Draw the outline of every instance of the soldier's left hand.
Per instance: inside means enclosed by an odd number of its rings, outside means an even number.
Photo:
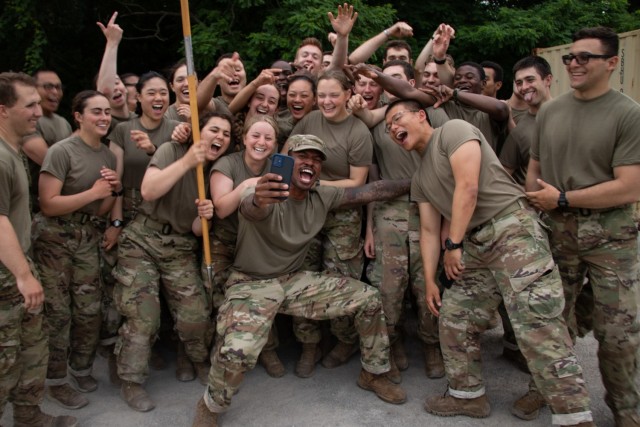
[[[543,179],[537,179],[537,183],[543,189],[532,192],[526,192],[529,202],[536,208],[543,211],[549,211],[558,207],[558,200],[560,193],[558,189],[542,180]]]
[[[214,211],[214,206],[212,201],[208,199],[201,200],[197,199],[195,201],[198,211],[198,216],[205,219],[209,220],[213,217]]]
[[[283,180],[280,175],[273,173],[267,173],[259,179],[256,184],[254,198],[254,203],[260,207],[270,204],[280,203],[283,201],[277,197],[288,197],[289,193],[287,184],[277,182]]]
[[[112,190],[113,191],[119,192],[122,188],[119,176],[118,176],[117,172],[104,166],[103,166],[100,171],[102,178],[109,182]]]
[[[109,226],[105,231],[103,237],[102,247],[103,247],[105,251],[109,251],[117,244],[118,238],[121,232],[122,228],[118,227]]]
[[[177,112],[180,117],[185,121],[189,121],[191,117],[191,112],[190,105],[186,104],[180,104],[177,108]]]
[[[462,273],[464,269],[462,262],[462,249],[456,249],[454,250],[446,250],[444,254],[443,261],[444,268],[448,278],[452,280],[458,280],[462,277]]]

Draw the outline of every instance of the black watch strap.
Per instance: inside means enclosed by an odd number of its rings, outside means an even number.
[[[111,221],[110,225],[115,228],[122,228],[124,224],[123,225],[123,221],[119,219],[116,219]]]
[[[446,250],[451,250],[462,249],[463,247],[463,242],[458,243],[454,243],[450,238],[447,238],[445,241],[445,246]]]
[[[566,197],[566,193],[563,191],[561,192],[560,192],[557,203],[558,207],[562,208],[566,208],[569,207],[569,203]]]

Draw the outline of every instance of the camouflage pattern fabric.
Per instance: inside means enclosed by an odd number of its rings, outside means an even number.
[[[566,325],[562,316],[564,305],[563,291],[558,270],[553,261],[542,222],[532,210],[524,208],[493,220],[469,232],[464,241],[463,262],[465,266],[463,277],[444,293],[440,322],[440,338],[451,395],[460,398],[475,398],[485,393],[481,369],[480,337],[501,300],[505,303],[520,348],[525,358],[538,389],[551,406],[553,424],[566,424],[591,420],[588,394]]]
[[[638,231],[633,204],[606,212],[595,212],[585,215],[578,212],[550,211],[546,220],[551,229],[551,248],[560,270],[567,304],[564,314],[570,323],[575,320],[576,300],[583,286],[585,274],[588,278],[593,292],[593,326],[594,336],[599,342],[598,356],[600,369],[606,390],[605,402],[616,415],[635,414],[640,403],[640,396],[636,381],[638,373],[638,350],[640,343],[640,322],[639,318],[640,296],[640,263],[638,257]]]
[[[118,374],[122,380],[143,384],[148,376],[148,361],[151,347],[160,325],[160,303],[159,294],[162,290],[170,310],[180,339],[184,344],[189,359],[194,362],[201,362],[207,359],[212,332],[209,305],[200,274],[196,253],[198,242],[192,234],[163,234],[148,227],[142,223],[143,216],[139,213],[135,220],[129,223],[120,236],[118,247],[118,262],[113,273],[117,281],[114,293],[114,299],[118,310],[125,319],[120,329],[115,351],[117,355]]]
[[[419,243],[420,224],[417,204],[404,200],[399,201],[375,202],[373,215],[374,221],[373,228],[375,240],[376,259],[370,263],[367,269],[367,276],[373,285],[380,290],[383,307],[386,318],[390,341],[395,342],[399,336],[396,328],[401,319],[405,291],[410,284],[418,306],[418,337],[426,344],[439,344],[438,327],[438,319],[430,313],[426,304],[426,292],[423,267]]]
[[[217,335],[209,378],[208,393],[205,394],[209,408],[221,412],[230,405],[231,399],[240,384],[244,372],[251,370],[255,366],[259,354],[266,342],[268,333],[276,313],[280,313],[320,320],[341,316],[353,316],[360,339],[363,369],[376,374],[389,371],[389,343],[378,290],[348,277],[316,272],[301,271],[272,279],[258,280],[238,272],[233,272],[226,285],[226,300],[219,312],[217,320]]]
[[[34,260],[38,268],[45,295],[44,303],[46,331],[49,338],[49,357],[47,378],[52,379],[51,384],[64,383],[67,372],[67,363],[72,372],[79,376],[90,375],[99,339],[101,316],[101,299],[102,295],[99,274],[99,251],[98,247],[101,237],[99,225],[90,220],[82,224],[74,220],[68,220],[57,217],[48,218],[39,213],[34,217],[33,234],[33,246]]]
[[[24,298],[18,293],[15,278],[4,266],[0,264],[0,286],[2,290],[0,294],[0,419],[8,400],[15,405],[35,406],[42,402],[49,350],[48,346],[47,337],[43,329],[43,308],[26,311],[24,307]],[[29,259],[32,273],[38,278],[35,268]]]

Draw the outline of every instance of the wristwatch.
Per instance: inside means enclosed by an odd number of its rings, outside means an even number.
[[[442,59],[438,59],[434,57],[433,60],[434,63],[440,65],[446,64],[445,63],[447,58],[446,57]]]
[[[123,226],[123,221],[119,219],[116,219],[111,221],[110,225],[115,228],[122,228]]]
[[[446,250],[452,250],[461,249],[463,248],[463,244],[462,242],[458,243],[454,243],[450,238],[447,238],[445,241],[445,246]]]
[[[118,192],[112,190],[111,192],[111,196],[114,197],[121,197],[124,193],[124,189],[123,187],[120,191],[116,191]]]
[[[559,197],[557,203],[558,207],[562,208],[566,208],[569,207],[569,203],[566,197],[566,195],[564,191],[562,192],[560,192]]]

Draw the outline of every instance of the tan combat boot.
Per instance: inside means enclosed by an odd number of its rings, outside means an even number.
[[[387,372],[385,374],[388,379],[395,384],[399,384],[402,382],[402,378],[401,373],[398,366],[397,365],[393,352],[392,353],[391,351],[389,360],[390,362],[390,370]]]
[[[77,376],[73,374],[70,374],[71,381],[77,390],[84,393],[94,392],[98,387],[98,383],[96,379],[91,375],[81,376]]]
[[[268,375],[272,377],[277,378],[282,377],[286,372],[284,367],[277,354],[274,350],[263,350],[260,354],[258,359],[260,363],[265,369]]]
[[[192,427],[217,427],[218,425],[217,420],[218,414],[210,411],[207,407],[204,401],[204,398],[200,398],[196,406],[196,411]]]
[[[486,395],[471,399],[462,399],[456,398],[448,394],[441,396],[432,396],[426,399],[424,406],[425,410],[432,414],[445,417],[463,415],[475,418],[487,418],[490,414],[490,405]]]
[[[194,367],[191,361],[186,354],[185,348],[183,343],[179,340],[177,349],[176,372],[176,378],[178,381],[185,382],[191,381],[195,379],[196,375]]]
[[[14,427],[76,427],[78,423],[76,418],[72,416],[53,416],[42,412],[39,406],[33,406],[15,405],[14,403],[13,407]]]
[[[433,379],[441,378],[444,377],[445,373],[444,363],[442,353],[439,344],[428,344],[424,346],[425,372],[427,377]]]
[[[46,396],[48,399],[67,409],[78,409],[86,406],[89,402],[89,400],[76,391],[68,384],[62,384],[64,385],[49,386],[47,387]]]
[[[409,364],[404,345],[402,339],[398,338],[391,346],[391,352],[394,358],[397,368],[401,371],[408,369]]]
[[[212,365],[207,361],[201,362],[192,362],[198,379],[201,384],[206,386],[208,383],[209,372]]]
[[[321,362],[322,366],[328,369],[332,369],[347,363],[350,358],[359,348],[358,342],[349,344],[339,341],[336,345],[329,353],[325,355]]]
[[[141,384],[128,381],[122,381],[121,390],[121,396],[131,409],[141,412],[147,412],[155,408],[155,404],[144,389]]]
[[[529,421],[538,418],[540,410],[546,406],[547,404],[543,397],[536,391],[528,391],[526,394],[513,403],[511,410],[512,414],[521,419]]]
[[[308,378],[313,376],[315,372],[315,366],[320,360],[322,355],[318,344],[314,343],[303,343],[301,355],[297,363],[294,371],[295,375],[301,378]]]
[[[376,375],[362,369],[357,382],[358,386],[366,390],[372,391],[381,399],[389,403],[396,404],[401,404],[406,402],[406,393],[400,386],[393,383],[389,380],[385,374]]]

